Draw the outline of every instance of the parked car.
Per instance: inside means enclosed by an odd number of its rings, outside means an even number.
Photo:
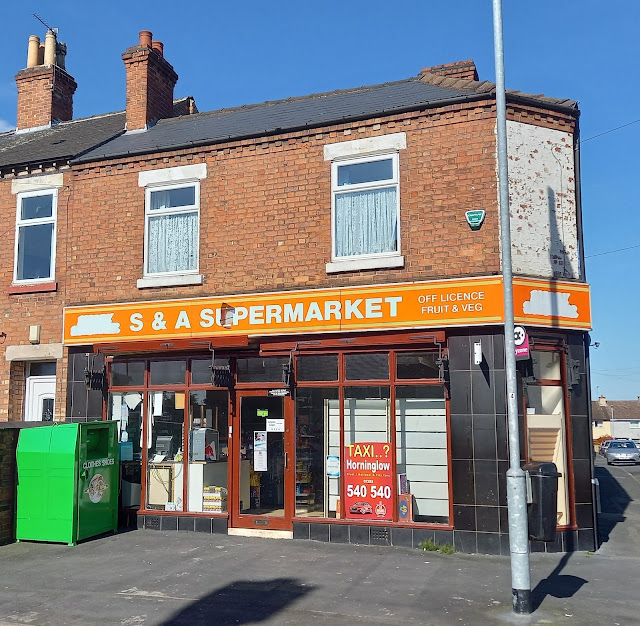
[[[612,440],[606,440],[600,444],[599,450],[599,454],[604,457],[605,455],[606,450],[610,444]]]
[[[640,463],[640,450],[632,440],[615,440],[610,442],[610,445],[606,448],[605,456],[608,465],[616,463],[631,463],[636,464]]]

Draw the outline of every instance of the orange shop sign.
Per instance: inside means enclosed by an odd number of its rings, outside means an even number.
[[[258,336],[297,333],[381,330],[497,324],[504,322],[502,280],[500,276],[356,287],[145,302],[66,307],[64,313],[64,341],[66,345],[206,337],[211,338],[236,335]],[[560,326],[572,328],[589,328],[590,319],[588,286],[564,283],[558,292],[559,283],[518,280],[518,296],[527,300],[532,290],[539,292],[528,313],[524,312],[524,301],[516,303],[516,321],[523,324]],[[535,289],[526,288],[529,282]],[[563,306],[554,306],[557,300]],[[571,301],[575,295],[577,304]]]

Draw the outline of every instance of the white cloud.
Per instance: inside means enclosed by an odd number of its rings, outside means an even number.
[[[530,299],[523,304],[523,313],[531,315],[539,315],[553,317],[578,318],[578,307],[569,303],[570,293],[555,292],[536,290],[531,290]]]
[[[0,119],[0,132],[4,132],[15,129],[15,126],[6,121],[2,119]]]
[[[88,336],[97,335],[120,334],[120,324],[112,322],[113,314],[92,314],[90,315],[79,315],[76,325],[71,327],[70,332],[70,336]]]

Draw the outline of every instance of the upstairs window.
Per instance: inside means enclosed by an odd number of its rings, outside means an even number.
[[[25,192],[18,195],[18,205],[16,226],[14,282],[39,282],[48,281],[54,279],[57,199],[57,189],[46,191]]]
[[[145,234],[145,276],[156,276],[197,272],[199,264],[199,182],[153,187],[146,187]]]
[[[358,257],[372,255],[397,254],[399,250],[399,220],[398,153],[388,155],[333,162],[332,167],[333,197],[333,259]]]
[[[324,145],[324,159],[331,162],[331,221],[332,237],[331,260],[326,267],[327,273],[403,267],[405,259],[401,256],[400,215],[399,152],[406,148],[406,133],[393,133],[379,136]]]

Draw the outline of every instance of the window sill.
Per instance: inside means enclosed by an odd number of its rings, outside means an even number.
[[[185,274],[183,275],[151,277],[138,279],[137,284],[138,289],[179,286],[202,285],[204,278],[202,274]]]
[[[51,292],[57,291],[58,287],[58,283],[55,281],[48,281],[48,282],[25,284],[13,284],[9,287],[8,292],[9,295]]]
[[[398,255],[395,256],[360,259],[353,259],[330,262],[326,264],[326,272],[329,274],[333,273],[377,269],[381,269],[400,268],[404,267],[404,256]]]

